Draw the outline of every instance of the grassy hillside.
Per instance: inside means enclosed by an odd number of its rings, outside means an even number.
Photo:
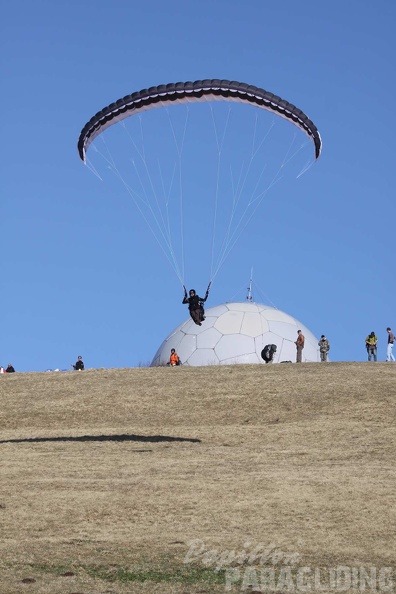
[[[265,567],[283,592],[287,592],[287,575],[298,591],[297,577],[300,567],[321,568],[325,592],[335,591],[329,579],[331,567],[372,568],[396,567],[396,520],[395,423],[396,365],[381,363],[331,363],[323,364],[98,370],[80,372],[11,374],[0,376],[0,445],[1,467],[0,515],[1,536],[0,593],[86,594],[111,593],[224,593],[227,582],[231,592],[260,591],[255,579]],[[231,550],[240,555],[227,573],[215,570]]]

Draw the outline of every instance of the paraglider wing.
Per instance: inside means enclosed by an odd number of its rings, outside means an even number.
[[[316,126],[300,109],[277,96],[261,88],[234,81],[213,79],[209,80],[199,80],[194,82],[174,83],[152,87],[131,94],[109,105],[99,112],[86,124],[81,132],[78,143],[78,149],[81,160],[86,162],[86,152],[91,142],[103,131],[110,126],[132,115],[157,107],[168,105],[172,103],[183,103],[213,101],[234,101],[251,104],[258,107],[275,113],[293,123],[311,138],[315,147],[315,159],[320,156],[322,145],[321,138]]]

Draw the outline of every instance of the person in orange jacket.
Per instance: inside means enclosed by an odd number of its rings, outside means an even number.
[[[170,359],[167,365],[172,366],[176,366],[180,365],[180,361],[179,357],[176,352],[174,348],[171,349]]]

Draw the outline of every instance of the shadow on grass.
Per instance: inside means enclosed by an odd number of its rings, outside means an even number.
[[[23,443],[63,442],[64,441],[69,442],[147,442],[151,443],[168,442],[182,442],[201,443],[201,439],[180,437],[164,436],[160,435],[146,436],[131,434],[122,434],[120,435],[96,435],[74,436],[47,437],[24,438],[4,440],[0,440],[0,444]]]

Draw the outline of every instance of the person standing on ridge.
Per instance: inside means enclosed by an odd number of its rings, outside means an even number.
[[[395,338],[394,334],[389,326],[387,329],[388,336],[387,351],[387,356],[386,361],[388,362],[393,361],[394,363],[395,359],[395,358],[392,352],[394,342]]]
[[[318,344],[320,352],[320,356],[321,362],[327,362],[327,355],[330,349],[330,345],[328,340],[326,339],[325,335],[321,335],[321,338]]]
[[[74,365],[72,364],[73,369],[76,370],[80,370],[78,371],[84,370],[85,367],[82,358],[82,356],[78,356],[78,360],[77,361]]]
[[[302,353],[305,343],[305,338],[301,330],[298,330],[298,336],[296,342],[295,340],[296,348],[296,362],[301,364],[302,360]]]
[[[375,363],[377,360],[377,345],[378,339],[374,332],[371,332],[366,338],[366,347],[368,355],[368,361],[371,361],[372,356]]]

